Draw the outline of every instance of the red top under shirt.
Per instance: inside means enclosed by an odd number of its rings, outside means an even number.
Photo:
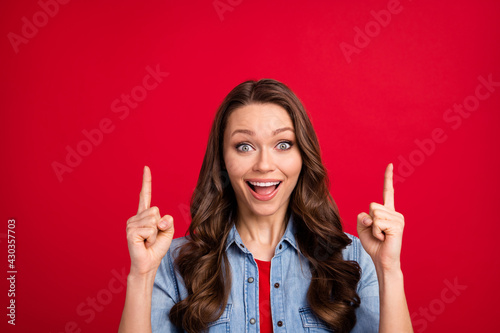
[[[260,326],[260,333],[272,333],[273,329],[271,312],[270,301],[270,275],[271,261],[263,261],[255,259],[258,266],[259,276],[259,304]]]

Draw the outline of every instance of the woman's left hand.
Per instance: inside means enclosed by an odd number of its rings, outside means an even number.
[[[395,210],[394,203],[393,172],[393,165],[391,162],[387,167],[385,173],[383,196],[384,205],[372,202],[370,205],[369,214],[364,212],[359,214],[357,218],[357,229],[360,240],[365,250],[371,257],[377,269],[377,270],[388,271],[400,270],[400,255],[402,243],[402,238],[404,226],[404,216]]]

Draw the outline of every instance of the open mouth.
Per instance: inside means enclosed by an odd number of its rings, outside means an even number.
[[[282,182],[280,181],[265,182],[261,182],[247,181],[247,185],[249,186],[252,191],[260,196],[268,196],[275,192],[278,188]]]

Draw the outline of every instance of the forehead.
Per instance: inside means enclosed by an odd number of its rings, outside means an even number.
[[[273,130],[284,127],[289,127],[293,128],[293,123],[287,111],[282,107],[276,104],[268,103],[263,104],[252,104],[243,106],[233,111],[229,116],[226,126],[227,130],[232,130],[242,128],[246,128],[258,131],[259,130],[267,130],[265,129]]]

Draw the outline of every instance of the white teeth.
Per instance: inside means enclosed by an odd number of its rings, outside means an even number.
[[[251,185],[256,186],[263,187],[267,187],[277,185],[281,182],[277,181],[279,182],[249,182]]]

